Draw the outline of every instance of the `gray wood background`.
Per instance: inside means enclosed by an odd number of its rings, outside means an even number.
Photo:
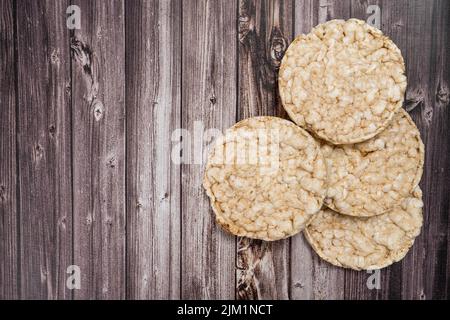
[[[446,0],[316,0],[229,0],[218,1],[172,0],[138,1],[0,0],[0,299],[320,299],[448,299],[450,295],[450,200],[450,1]],[[405,106],[420,129],[426,148],[426,164],[421,186],[424,192],[425,221],[422,233],[405,259],[381,271],[381,290],[369,290],[365,284],[370,274],[336,268],[319,260],[300,234],[287,240],[270,243],[232,237],[217,227],[201,184],[203,165],[171,162],[172,132],[179,127],[194,132],[194,121],[202,121],[205,128],[225,129],[244,117],[260,115],[286,116],[279,102],[276,79],[281,57],[294,35],[307,32],[318,23],[334,18],[368,18],[367,7],[372,4],[381,6],[381,29],[397,43],[406,59],[408,83]],[[69,30],[66,26],[66,9],[71,3],[81,7],[81,30]],[[66,288],[67,267],[73,263],[81,268],[81,290],[70,290]],[[187,147],[182,157],[198,157]]]

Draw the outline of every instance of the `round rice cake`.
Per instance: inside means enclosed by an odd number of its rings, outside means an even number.
[[[346,144],[364,141],[381,132],[390,122],[393,116],[402,106],[407,83],[404,61],[399,48],[379,30],[358,19],[345,20],[332,20],[317,26],[308,34],[298,36],[288,48],[282,60],[279,75],[279,86],[280,96],[284,107],[294,122],[323,139],[334,144]]]
[[[423,205],[422,198],[422,192],[417,186],[411,196],[403,200],[402,205],[385,214],[368,218],[359,218],[342,215],[327,208],[320,211],[312,220],[310,224],[304,231],[306,238],[318,255],[326,261],[336,266],[358,270],[369,270],[383,268],[402,259],[413,245],[415,239],[419,234],[423,222],[422,209]]]
[[[216,221],[225,229],[234,235],[270,241],[289,237],[301,231],[322,206],[326,188],[326,166],[318,144],[311,135],[290,121],[274,117],[256,117],[242,120],[226,131],[225,135],[217,141],[209,156],[203,183],[216,216]]]
[[[420,137],[420,133],[407,112],[401,109],[387,128],[377,136],[359,144],[337,146],[324,143],[321,148],[328,168],[328,188],[325,201],[325,205],[338,212],[347,215],[365,217],[383,214],[401,203],[402,199],[409,196],[412,191],[418,184],[422,176],[424,159],[424,147]]]

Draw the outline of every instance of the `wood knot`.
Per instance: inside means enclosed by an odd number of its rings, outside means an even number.
[[[34,148],[33,157],[34,155],[34,161],[38,161],[39,160],[43,157],[44,151],[43,147],[39,144],[36,144]]]
[[[84,97],[88,102],[88,103],[93,104],[98,93],[98,79],[97,64],[93,62],[95,62],[95,57],[94,53],[90,47],[81,40],[75,37],[71,39],[71,52],[72,58],[75,62],[77,66],[81,67],[83,79],[84,79],[87,87],[87,92]]]
[[[0,185],[0,199],[1,201],[5,201],[6,199],[6,187],[2,185]]]
[[[270,54],[271,62],[273,67],[277,68],[281,65],[281,61],[287,48],[287,42],[283,35],[281,31],[278,27],[274,27],[272,30],[270,38]]]
[[[93,72],[92,71],[93,50],[86,44],[80,40],[76,38],[72,38],[71,45],[70,47],[73,59],[82,67],[84,72],[88,75],[92,76]]]
[[[137,209],[141,209],[142,207],[142,203],[141,205],[140,201],[137,201],[136,203],[136,207]]]
[[[168,192],[165,192],[161,198],[160,200],[161,202],[167,199],[169,196]]]
[[[71,85],[70,83],[66,83],[65,87],[65,91],[67,95],[71,95]]]
[[[440,83],[437,89],[436,98],[437,102],[445,106],[449,104],[450,96],[449,90]]]
[[[53,49],[50,55],[50,60],[51,64],[55,64],[59,65],[60,61],[59,54],[59,49]]]
[[[424,292],[422,290],[419,295],[419,299],[421,300],[425,300],[426,298],[426,296]]]
[[[45,269],[41,269],[41,274],[40,272],[41,279],[41,283],[45,283],[47,279],[48,273],[49,272]]]
[[[55,133],[56,133],[56,129],[55,125],[51,124],[53,125],[50,125],[48,129],[50,136],[54,137]]]
[[[100,121],[103,117],[104,113],[104,107],[101,101],[95,100],[93,102],[93,109],[94,117],[96,121]]]
[[[430,107],[426,107],[424,111],[424,118],[426,122],[426,123],[430,124],[432,122],[433,114],[433,109]]]
[[[61,217],[59,221],[59,225],[62,229],[66,229],[66,225],[67,219],[64,215],[63,217]]]
[[[214,94],[213,94],[210,99],[210,101],[214,106],[216,104],[217,100]]]
[[[111,168],[115,168],[116,166],[116,158],[114,157],[112,157],[108,160],[107,165],[107,166]]]
[[[238,34],[239,40],[242,44],[246,39],[249,33],[254,31],[254,25],[253,20],[251,16],[252,12],[255,10],[254,5],[251,1],[241,1],[240,4],[239,12],[240,12],[238,20]]]

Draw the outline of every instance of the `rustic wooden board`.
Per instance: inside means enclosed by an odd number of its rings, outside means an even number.
[[[15,7],[13,1],[0,1],[0,8],[0,40],[0,99],[1,103],[0,112],[0,231],[0,299],[17,299],[20,293],[19,272],[19,250],[18,205],[17,180],[18,174],[16,140],[16,92],[15,35],[14,12]]]
[[[20,1],[0,0],[0,98],[0,298],[87,299],[382,299],[448,299],[450,291],[450,198],[450,58],[450,2],[443,0],[236,0],[230,1],[132,0]],[[286,47],[294,37],[329,19],[355,17],[367,20],[369,4],[381,7],[381,28],[401,49],[406,61],[408,80],[405,106],[420,129],[426,148],[426,163],[421,185],[424,193],[425,219],[422,233],[403,261],[380,271],[381,288],[370,290],[366,284],[370,274],[336,268],[320,260],[300,234],[287,240],[270,243],[232,237],[217,226],[207,198],[201,186],[206,154],[215,136],[210,128],[226,129],[240,119],[258,115],[286,116],[278,98],[277,77],[279,64]],[[66,8],[71,2],[81,7],[81,29],[72,31],[65,28]],[[71,263],[81,267],[81,290],[66,290],[66,269]]]
[[[212,128],[224,129],[235,123],[237,96],[236,92],[237,58],[236,37],[237,33],[236,24],[237,1],[182,1],[182,79],[181,83],[182,99],[182,127],[190,133],[190,140],[182,151],[184,160],[192,164],[183,164],[181,168],[182,184],[181,200],[182,224],[181,297],[187,299],[231,299],[235,297],[235,238],[223,232],[215,223],[209,201],[202,187],[203,173],[208,144],[212,141],[202,140],[197,134],[202,135],[204,130]],[[205,128],[195,131],[195,124],[198,120]],[[199,147],[193,147],[196,142]],[[189,139],[186,135],[183,139]]]
[[[17,98],[18,159],[20,191],[19,195],[20,207],[19,219],[20,231],[20,262],[21,298],[43,299],[70,298],[72,292],[66,289],[66,267],[71,264],[72,252],[72,221],[71,216],[72,200],[71,179],[70,92],[66,89],[70,84],[70,59],[68,46],[69,34],[65,26],[65,6],[63,1],[55,3],[51,1],[19,1],[16,8],[17,30],[17,77],[18,81]]]
[[[180,201],[181,197],[180,180],[180,166],[171,161],[170,140],[173,131],[181,126],[181,94],[180,90],[181,72],[181,0],[149,2],[143,1],[127,1],[125,15],[134,18],[126,20],[126,71],[127,141],[127,298],[136,299],[172,299],[180,297],[180,228]]]
[[[82,15],[80,30],[76,30],[71,39],[72,69],[73,151],[74,219],[74,264],[79,266],[82,272],[81,289],[75,291],[75,299],[116,299],[125,298],[125,244],[126,240],[125,219],[125,53],[124,5],[122,0],[108,1],[96,1],[82,0],[72,2],[80,7]]]
[[[428,1],[408,2],[407,28],[405,34],[414,36],[407,36],[405,51],[409,84],[406,98],[413,101],[410,105],[411,113],[421,132],[425,145],[425,169],[421,184],[424,195],[425,211],[424,227],[410,258],[403,262],[403,283],[402,298],[427,299],[448,299],[449,283],[449,273],[447,268],[450,260],[448,254],[450,201],[449,197],[450,165],[450,148],[449,143],[450,121],[449,99],[450,91],[449,52],[450,5],[448,1]]]

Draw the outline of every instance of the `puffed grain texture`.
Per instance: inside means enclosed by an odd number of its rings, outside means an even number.
[[[417,128],[407,112],[401,109],[395,116],[392,122],[383,132],[367,141],[356,144],[337,146],[329,144],[322,144],[322,150],[328,169],[328,187],[325,205],[340,213],[353,216],[368,217],[385,213],[401,203],[402,199],[409,197],[412,191],[418,184],[422,176],[424,159],[424,147]]]
[[[305,237],[319,256],[326,261],[336,266],[358,270],[365,270],[380,269],[400,260],[405,256],[419,234],[423,221],[422,210],[423,206],[421,190],[417,186],[410,198],[405,198],[400,206],[385,214],[368,218],[359,218],[342,215],[327,208],[322,210],[312,219],[311,223],[304,231]]]
[[[318,143],[304,130],[287,120],[274,117],[255,117],[241,121],[226,131],[225,135],[217,141],[209,156],[205,172],[203,185],[210,199],[217,223],[234,235],[270,241],[286,238],[303,230],[313,215],[319,211],[323,203],[326,187],[326,166]]]
[[[395,112],[401,108],[407,83],[403,58],[397,46],[379,30],[358,19],[345,20],[332,20],[317,26],[308,34],[298,36],[291,44],[282,60],[279,75],[279,89],[282,103],[292,120],[317,136],[333,144],[347,144],[365,141],[382,131],[390,122]]]

